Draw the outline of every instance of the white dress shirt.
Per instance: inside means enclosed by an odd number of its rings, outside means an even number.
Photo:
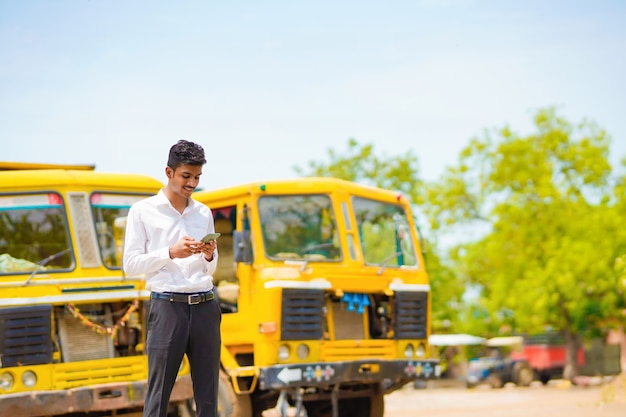
[[[168,248],[185,236],[189,236],[199,241],[205,234],[214,232],[214,223],[211,211],[206,205],[191,199],[182,214],[174,208],[161,189],[158,194],[135,203],[130,208],[127,219],[123,260],[124,272],[129,276],[138,276],[145,273],[146,289],[156,292],[173,292],[192,293],[208,291],[214,287],[212,275],[216,269],[218,254],[216,249],[211,262],[207,261],[202,253],[183,258],[170,259]]]

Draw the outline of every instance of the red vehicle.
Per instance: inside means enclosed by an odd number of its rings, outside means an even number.
[[[545,384],[552,379],[559,379],[563,377],[563,372],[566,364],[567,350],[565,343],[561,336],[557,334],[541,334],[524,338],[520,337],[504,338],[495,338],[489,340],[508,339],[518,339],[519,341],[510,352],[510,357],[515,360],[525,360],[533,370],[537,379]],[[578,350],[577,359],[577,364],[581,369],[585,364],[585,353],[582,347]]]
[[[525,360],[531,367],[534,371],[537,379],[546,384],[549,380],[562,378],[567,356],[566,347],[562,339],[554,335],[548,334],[529,337],[522,341],[521,349],[511,351],[511,359]],[[581,369],[585,364],[585,353],[583,348],[579,348],[577,356],[577,364]]]

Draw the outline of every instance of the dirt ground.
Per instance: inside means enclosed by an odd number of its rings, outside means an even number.
[[[497,390],[483,385],[473,389],[467,389],[459,385],[451,386],[430,384],[424,389],[415,389],[411,384],[387,396],[385,402],[385,417],[545,417],[626,417],[626,373],[613,379],[583,381],[577,386],[565,381],[551,381],[546,387],[537,382],[526,388],[509,385]]]

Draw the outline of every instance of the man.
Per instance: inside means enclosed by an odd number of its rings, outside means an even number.
[[[190,362],[197,417],[216,417],[220,357],[220,332],[221,312],[214,299],[212,278],[218,259],[217,245],[214,239],[205,244],[201,240],[206,234],[214,232],[213,217],[210,208],[190,198],[198,185],[206,159],[203,148],[192,142],[181,140],[171,147],[166,169],[167,185],[157,195],[135,203],[128,212],[123,261],[124,272],[130,276],[145,274],[146,288],[151,291],[151,298],[146,346],[149,367],[147,392],[144,407],[144,417],[166,417],[169,399],[185,352]]]

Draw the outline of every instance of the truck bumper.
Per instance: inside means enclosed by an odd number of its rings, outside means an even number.
[[[438,360],[419,360],[415,361],[401,360],[361,360],[345,362],[330,362],[276,365],[260,368],[259,385],[262,390],[275,389],[283,389],[293,387],[322,387],[350,383],[370,383],[401,380],[405,381],[435,379],[441,375]]]
[[[63,390],[45,391],[33,391],[21,393],[0,395],[0,408],[3,416],[20,417],[45,416],[60,415],[70,413],[85,412],[108,411],[126,409],[139,408],[143,406],[147,384],[146,380],[127,383],[111,383]],[[171,403],[181,402],[194,397],[190,375],[178,378],[170,398]]]

